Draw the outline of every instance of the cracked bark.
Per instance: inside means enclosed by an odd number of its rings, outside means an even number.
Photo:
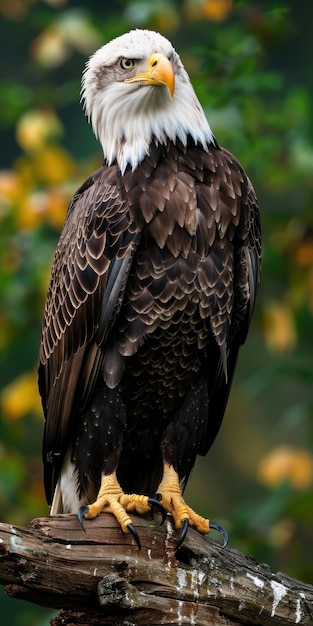
[[[36,519],[26,528],[0,523],[0,580],[9,595],[51,608],[62,609],[51,622],[51,626],[97,626],[108,624],[115,626],[136,626],[168,624],[207,626],[237,626],[245,625],[272,626],[296,624],[313,626],[313,587],[278,573],[273,573],[269,567],[232,548],[223,549],[215,542],[190,529],[183,545],[176,554],[174,549],[178,536],[169,519],[160,527],[153,521],[133,515],[133,519],[143,547],[139,553],[132,536],[123,534],[112,515],[103,515],[86,523],[86,534],[82,530],[75,515],[66,515]]]

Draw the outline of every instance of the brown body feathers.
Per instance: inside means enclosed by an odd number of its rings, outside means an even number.
[[[225,410],[239,348],[245,340],[251,318],[259,276],[260,252],[260,232],[258,211],[253,188],[236,159],[215,144],[206,152],[189,138],[187,147],[180,143],[152,144],[150,153],[133,172],[129,167],[122,176],[117,165],[104,166],[92,175],[77,192],[70,206],[55,257],[46,304],[40,358],[39,379],[46,421],[44,444],[45,482],[47,497],[50,503],[68,448],[76,471],[79,498],[94,497],[99,487],[101,472],[109,473],[116,469],[123,490],[154,494],[162,477],[162,459],[174,466],[182,482],[186,481],[198,454],[205,454],[216,436]]]

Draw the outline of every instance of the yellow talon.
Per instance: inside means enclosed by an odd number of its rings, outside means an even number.
[[[176,529],[181,529],[182,527],[183,520],[187,520],[189,525],[194,527],[199,532],[203,534],[209,533],[210,530],[209,521],[195,513],[186,503],[182,495],[178,474],[174,469],[174,467],[164,462],[164,468],[163,477],[158,489],[158,493],[160,493],[162,497],[162,504],[168,513],[173,517]]]
[[[101,484],[96,501],[88,506],[83,516],[87,519],[92,519],[96,517],[102,512],[108,512],[113,514],[119,523],[124,533],[128,533],[130,524],[132,527],[132,520],[128,514],[131,511],[143,514],[151,510],[150,509],[147,496],[135,494],[125,494],[119,484],[115,473],[107,476],[103,474],[101,478]]]

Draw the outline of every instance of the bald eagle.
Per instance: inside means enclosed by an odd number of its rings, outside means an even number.
[[[101,47],[89,60],[83,75],[82,92],[86,113],[103,148],[104,164],[85,181],[72,198],[56,252],[45,306],[40,353],[39,384],[45,418],[43,449],[46,494],[52,514],[77,512],[81,524],[105,511],[114,514],[124,532],[131,532],[140,546],[140,542],[130,512],[145,513],[153,506],[172,516],[182,541],[190,524],[203,534],[220,526],[199,516],[184,502],[183,491],[198,454],[205,455],[216,437],[224,415],[239,350],[246,338],[258,287],[261,251],[259,215],[254,189],[237,159],[218,145],[180,59],[170,42],[158,33],[136,29]]]

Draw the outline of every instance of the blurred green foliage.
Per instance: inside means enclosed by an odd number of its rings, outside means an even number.
[[[0,46],[1,50],[0,119],[1,144],[0,159],[0,378],[1,398],[0,433],[0,489],[1,521],[23,525],[48,511],[43,494],[41,460],[42,415],[37,391],[36,372],[42,312],[52,257],[72,193],[101,162],[101,149],[93,137],[79,104],[80,78],[87,56],[109,39],[136,26],[159,30],[172,41],[182,57],[218,141],[238,156],[255,185],[261,209],[264,243],[262,283],[252,329],[242,354],[222,431],[207,459],[199,459],[185,496],[203,514],[222,521],[229,528],[232,544],[294,577],[313,582],[313,422],[312,418],[313,352],[313,130],[312,75],[313,39],[308,28],[313,18],[313,4],[302,1],[219,0],[149,1],[57,0],[2,0],[0,7]],[[1,607],[13,626],[48,624],[49,612],[1,596]]]

